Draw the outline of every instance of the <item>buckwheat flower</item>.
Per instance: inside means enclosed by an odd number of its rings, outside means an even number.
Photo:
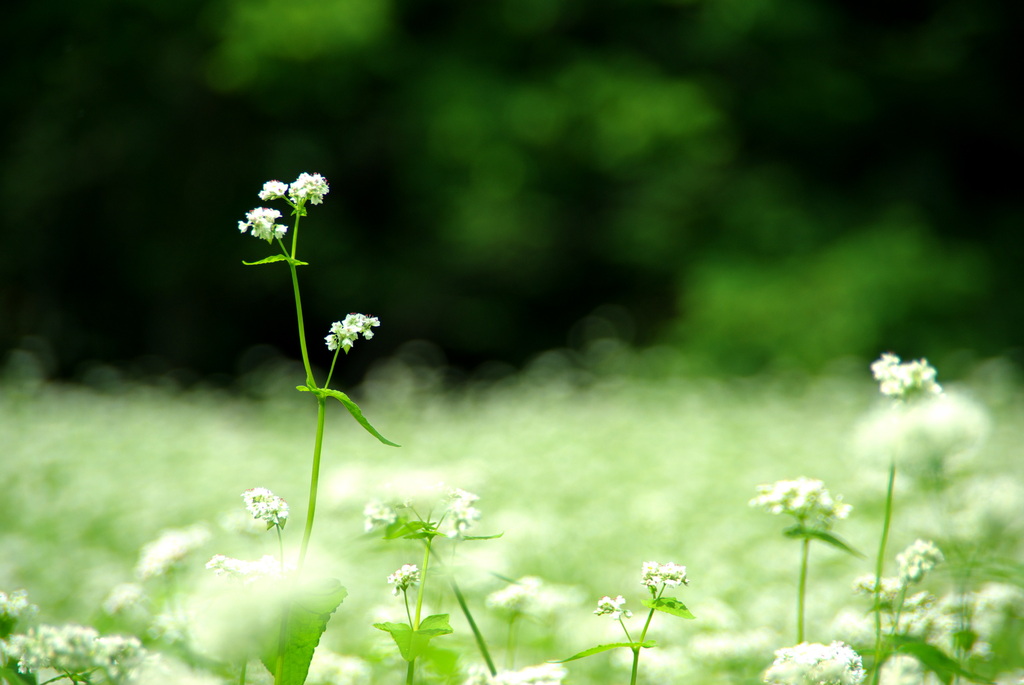
[[[353,656],[345,656],[332,652],[321,645],[315,651],[306,680],[304,685],[370,685],[372,673],[370,666],[364,659]]]
[[[686,567],[671,562],[662,564],[653,561],[642,563],[641,578],[641,583],[653,590],[663,585],[672,586],[687,585]]]
[[[246,221],[238,221],[239,232],[251,231],[252,236],[271,242],[274,238],[281,239],[287,231],[287,226],[275,223],[282,215],[278,210],[260,207],[246,213]]]
[[[146,600],[145,592],[142,586],[137,583],[121,583],[113,588],[102,603],[102,610],[109,615],[119,614],[133,611],[142,607]]]
[[[942,394],[942,388],[935,380],[937,372],[925,359],[911,362],[901,363],[900,358],[892,353],[882,353],[881,358],[870,365],[874,378],[879,381],[881,393],[898,401],[905,401]]]
[[[144,546],[141,551],[140,558],[135,571],[137,577],[141,580],[163,575],[180,567],[189,554],[210,540],[210,533],[206,526],[199,524],[190,527],[164,531],[158,539]]]
[[[70,674],[79,674],[98,669],[103,670],[115,677],[122,677],[146,654],[137,638],[119,636],[101,637],[94,628],[70,624],[61,626],[42,625],[29,630],[27,634],[12,636],[7,645],[8,656],[16,659],[20,673],[34,673],[43,668],[50,668]]]
[[[365,505],[363,510],[364,522],[364,532],[369,532],[378,526],[388,526],[394,523],[397,519],[398,514],[394,507],[383,503],[377,500],[373,500]]]
[[[820,480],[801,477],[795,480],[781,480],[771,484],[764,484],[757,486],[758,496],[749,501],[749,506],[762,508],[773,514],[785,513],[794,516],[802,524],[812,524],[823,530],[829,530],[837,519],[845,519],[853,508],[849,505],[841,502],[840,495],[833,498]]]
[[[477,495],[458,488],[453,488],[448,492],[447,517],[451,529],[446,536],[450,538],[461,538],[466,531],[481,517],[481,512],[472,505],[480,499]]]
[[[7,635],[19,621],[27,619],[38,612],[38,607],[28,601],[28,596],[26,590],[18,590],[8,594],[0,590],[0,638]]]
[[[540,578],[532,576],[526,576],[487,596],[485,602],[488,607],[507,614],[518,615],[531,613],[537,601],[543,584]]]
[[[880,577],[878,593],[879,602],[882,606],[890,608],[894,607],[902,588],[900,577]],[[876,576],[872,573],[857,576],[853,583],[853,589],[855,593],[873,597],[876,591]]]
[[[901,583],[906,586],[920,582],[927,573],[944,560],[942,553],[931,541],[924,541],[919,539],[896,557],[899,567],[899,578]]]
[[[329,187],[327,181],[319,174],[315,174],[301,173],[295,182],[290,185],[288,193],[291,201],[296,204],[306,201],[314,205],[318,205],[322,203],[324,197],[329,191]]]
[[[285,500],[273,494],[269,489],[258,487],[244,491],[242,495],[246,508],[254,519],[266,522],[268,530],[275,526],[283,528],[288,520],[289,508]]]
[[[250,561],[237,559],[218,554],[211,558],[206,564],[206,568],[212,570],[217,576],[224,576],[238,581],[245,585],[268,579],[275,580],[281,578],[295,567],[286,563],[283,574],[281,562],[272,555],[264,555],[260,560]]]
[[[401,593],[406,591],[410,586],[414,585],[420,581],[420,571],[416,565],[406,564],[395,572],[387,577],[387,583],[394,584],[393,593],[396,597]]]
[[[259,194],[260,199],[267,201],[284,198],[287,193],[289,188],[288,184],[274,180],[266,182]]]
[[[380,326],[380,321],[376,318],[357,313],[351,313],[342,321],[332,323],[329,334],[325,338],[327,346],[331,352],[340,348],[347,353],[361,334],[365,340],[372,339],[374,334],[372,328]]]
[[[855,651],[845,644],[837,641],[827,645],[812,643],[802,643],[794,647],[780,649],[775,652],[775,659],[764,675],[764,682],[770,685],[859,685],[864,681],[865,675],[861,658]]]
[[[598,616],[607,615],[613,620],[619,620],[622,618],[631,618],[632,612],[624,607],[626,600],[622,595],[619,595],[613,599],[607,595],[603,597],[597,602],[597,607],[593,613]]]

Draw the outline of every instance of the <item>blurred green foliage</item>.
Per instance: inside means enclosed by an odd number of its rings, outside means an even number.
[[[1020,287],[1022,205],[1012,176],[990,162],[1021,151],[1018,26],[1023,6],[991,0],[923,0],[899,5],[767,0],[497,0],[479,3],[414,3],[395,0],[186,0],[25,4],[8,11],[2,31],[13,51],[4,68],[9,104],[1,121],[0,219],[15,244],[0,268],[0,349],[21,346],[26,335],[49,342],[53,373],[76,374],[84,361],[127,362],[145,354],[202,372],[233,372],[243,349],[262,341],[293,354],[287,281],[270,270],[241,270],[239,260],[262,257],[261,246],[233,230],[263,181],[316,170],[332,181],[332,195],[305,225],[303,244],[315,266],[303,273],[310,337],[350,310],[371,311],[385,321],[373,355],[416,337],[437,341],[455,362],[471,366],[489,358],[518,363],[541,350],[565,345],[568,329],[602,304],[618,305],[633,315],[639,345],[663,341],[715,366],[745,372],[779,360],[812,367],[837,356],[897,347],[911,356],[971,347],[983,353],[1006,352],[1024,333],[1024,313],[1007,308],[1004,294]]]

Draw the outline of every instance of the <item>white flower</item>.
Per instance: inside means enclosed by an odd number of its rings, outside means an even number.
[[[210,533],[206,526],[199,524],[187,528],[164,531],[158,539],[144,546],[140,553],[140,558],[135,571],[137,577],[141,580],[162,575],[180,566],[188,555],[210,539]]]
[[[246,213],[246,221],[238,221],[239,232],[243,233],[251,229],[252,236],[271,242],[274,238],[281,239],[287,231],[287,226],[274,222],[282,217],[281,212],[274,209],[259,207]]]
[[[687,585],[686,567],[671,562],[662,564],[653,561],[642,563],[641,578],[641,584],[653,589],[662,585],[671,586]]]
[[[102,607],[105,613],[112,615],[133,610],[142,606],[146,599],[145,592],[142,586],[136,583],[121,583],[113,588],[104,601]]]
[[[942,393],[942,387],[934,381],[938,372],[924,359],[911,362],[901,363],[900,358],[892,353],[883,353],[880,359],[874,362],[871,367],[874,378],[880,382],[881,393],[898,401],[904,401]]]
[[[632,614],[630,610],[623,608],[626,600],[622,595],[619,595],[613,599],[608,596],[602,597],[598,602],[594,614],[599,616],[604,615],[609,615],[612,620],[620,620],[620,618],[631,618]]]
[[[370,685],[372,672],[368,663],[362,658],[351,656],[343,656],[328,650],[322,644],[315,651],[305,683],[307,685]]]
[[[815,643],[802,643],[794,647],[777,650],[775,659],[764,675],[764,682],[770,685],[858,685],[863,682],[865,675],[860,655],[842,642],[834,642],[827,646]]]
[[[361,334],[367,341],[375,335],[371,329],[380,325],[379,319],[357,313],[350,313],[343,321],[332,323],[329,334],[325,338],[327,346],[330,351],[336,350],[340,347],[347,353]]]
[[[369,532],[379,525],[387,526],[393,524],[397,519],[397,512],[394,507],[383,503],[377,500],[366,503],[363,510],[364,522],[364,531]]]
[[[894,607],[901,590],[901,583],[899,578],[882,576],[878,584],[879,602],[885,607]],[[874,596],[876,589],[876,577],[874,573],[869,573],[856,577],[853,583],[853,589],[855,593]]]
[[[112,675],[123,676],[145,654],[141,644],[136,638],[119,636],[101,637],[94,628],[71,624],[59,626],[42,625],[29,630],[27,634],[13,635],[7,643],[8,656],[18,660],[18,668],[21,673],[33,673],[42,668],[49,668],[73,674],[79,674],[96,669],[104,670]]]
[[[288,192],[288,184],[274,180],[266,182],[259,194],[260,199],[267,201],[283,198]]]
[[[905,550],[896,556],[899,567],[899,578],[901,583],[907,586],[920,582],[927,573],[944,560],[942,553],[932,542],[918,539]]]
[[[461,538],[474,522],[480,519],[482,513],[476,508],[472,504],[480,499],[477,495],[458,488],[454,488],[448,491],[447,515],[451,530],[446,534],[450,538]]]
[[[526,576],[487,596],[486,605],[490,608],[513,615],[531,613],[537,601],[543,584],[540,578],[530,576]]]
[[[288,520],[289,508],[285,500],[273,494],[269,489],[258,487],[244,491],[242,495],[246,508],[254,519],[265,521],[268,530],[275,526],[283,528]]]
[[[275,556],[265,555],[260,559],[255,561],[249,561],[237,559],[218,554],[211,558],[205,566],[219,576],[226,576],[241,581],[244,586],[265,579],[278,579],[295,568],[286,563],[283,574],[281,563]]]
[[[19,620],[27,619],[38,612],[38,607],[28,601],[28,596],[26,590],[18,590],[8,594],[0,590],[0,635],[7,634]]]
[[[468,678],[464,681],[464,685],[560,685],[569,673],[561,664],[547,663],[529,667],[516,671],[502,671],[493,676],[480,666],[471,668]]]
[[[406,564],[392,574],[388,576],[387,581],[390,584],[394,584],[393,593],[396,596],[405,591],[411,586],[420,581],[420,571],[416,565]]]
[[[846,518],[852,509],[850,505],[842,503],[840,496],[832,497],[828,490],[824,488],[822,481],[801,477],[795,480],[781,480],[771,484],[764,484],[757,486],[758,496],[749,501],[749,506],[762,508],[773,514],[785,513],[794,516],[803,524],[811,523],[825,530],[830,529],[835,520]]]
[[[306,201],[314,205],[318,205],[322,203],[324,197],[329,191],[329,187],[327,181],[319,174],[314,174],[302,173],[290,186],[288,193],[291,201],[296,204]]]

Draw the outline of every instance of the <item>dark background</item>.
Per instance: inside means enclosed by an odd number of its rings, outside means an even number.
[[[745,374],[778,362],[814,369],[843,354],[874,358],[883,349],[929,358],[967,348],[978,354],[1015,354],[1024,330],[1022,307],[1021,78],[1023,2],[989,0],[921,0],[897,3],[794,0],[476,0],[468,3],[391,0],[58,0],[7,7],[2,24],[4,104],[0,132],[0,218],[5,238],[0,273],[0,354],[31,349],[54,378],[80,379],[96,365],[227,378],[246,369],[264,343],[297,357],[290,284],[284,265],[242,267],[267,254],[267,246],[235,229],[264,181],[319,171],[331,182],[331,194],[303,223],[300,256],[313,264],[299,271],[314,362],[330,363],[321,336],[349,310],[379,315],[378,337],[350,357],[349,377],[413,338],[434,341],[454,365],[471,370],[489,359],[517,366],[539,351],[567,345],[576,324],[596,311],[610,313],[620,335],[636,345],[665,344],[708,368]]]

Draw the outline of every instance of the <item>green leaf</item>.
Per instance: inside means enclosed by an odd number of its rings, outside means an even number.
[[[934,673],[939,680],[947,685],[953,681],[954,676],[959,676],[974,682],[992,685],[992,681],[963,668],[953,659],[933,645],[920,641],[907,638],[902,638],[897,641],[896,651],[910,656],[916,659],[928,670]]]
[[[845,552],[860,558],[866,558],[864,554],[854,549],[839,537],[828,532],[815,529],[804,526],[797,525],[784,530],[784,535],[791,538],[810,538],[817,539]]]
[[[449,626],[449,614],[427,616],[420,624],[420,628],[414,631],[409,624],[388,622],[372,624],[375,628],[390,633],[398,648],[403,659],[410,662],[426,653],[430,640],[435,637],[452,633],[453,629]]]
[[[657,642],[650,640],[642,642],[627,642],[613,643],[601,645],[588,649],[562,660],[553,660],[548,663],[563,663],[587,657],[596,654],[618,648],[650,648],[656,646]]]
[[[308,265],[308,263],[295,259],[283,254],[278,254],[253,262],[247,262],[243,261],[243,264],[248,266],[266,264],[283,261],[288,262],[296,266]]]
[[[472,540],[486,540],[495,539],[503,537],[504,533],[503,532],[497,534],[481,536],[471,536],[465,535],[460,538],[463,540],[469,541]]]
[[[284,606],[287,613],[287,623],[284,631],[282,681],[276,685],[303,685],[315,650],[331,616],[347,595],[347,591],[336,579],[326,579],[301,590]],[[279,622],[268,639],[261,660],[272,675],[276,673],[281,639]]]
[[[366,420],[357,404],[353,401],[345,394],[337,390],[314,388],[312,389],[306,386],[297,386],[298,391],[311,392],[322,397],[333,397],[343,404],[356,421],[367,431],[381,442],[389,446],[400,447],[397,443],[390,441],[385,438]]]
[[[643,606],[686,619],[694,619],[696,618],[688,609],[684,604],[677,599],[672,597],[662,597],[655,599],[651,599],[642,601]]]

